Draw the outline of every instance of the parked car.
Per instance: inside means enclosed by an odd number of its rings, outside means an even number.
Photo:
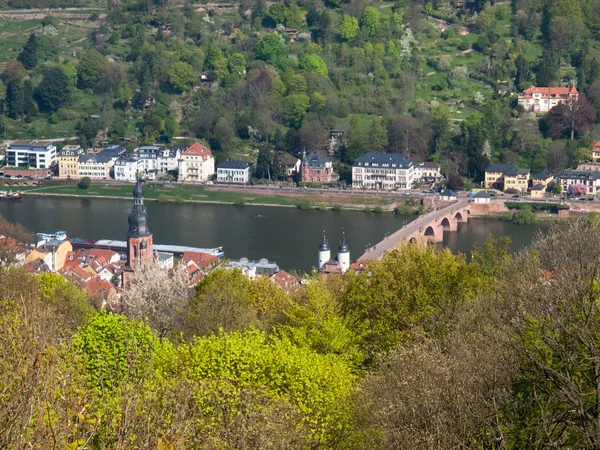
[[[518,194],[517,194],[516,194],[511,197],[517,199],[520,197]]]

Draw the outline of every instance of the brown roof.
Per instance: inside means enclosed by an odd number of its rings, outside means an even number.
[[[269,278],[281,286],[281,287],[286,288],[293,285],[297,284],[298,280],[294,276],[283,270],[281,270],[273,275]]]
[[[188,251],[183,253],[181,260],[186,266],[190,260],[196,265],[198,269],[204,271],[210,266],[218,261],[219,259],[217,256],[207,253]]]
[[[25,264],[22,268],[27,272],[33,273],[50,272],[49,268],[46,264],[43,259],[39,258],[37,259]]]
[[[99,278],[92,278],[81,285],[89,296],[92,297],[101,297],[104,299],[111,297],[116,293],[116,289],[114,285],[106,281]]]

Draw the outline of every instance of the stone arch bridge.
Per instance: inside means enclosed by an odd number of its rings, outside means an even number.
[[[382,241],[366,250],[359,260],[376,259],[380,259],[385,253],[394,249],[402,242],[430,242],[435,243],[443,241],[443,235],[444,231],[456,231],[459,222],[467,222],[470,214],[470,203],[468,199],[459,199],[458,201],[441,209],[432,211],[422,216],[404,226],[399,230],[387,237]]]

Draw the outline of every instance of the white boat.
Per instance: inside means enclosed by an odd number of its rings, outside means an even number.
[[[65,231],[58,231],[54,233],[37,233],[37,237],[42,240],[50,241],[51,240],[55,240],[62,241],[67,239],[67,235]]]

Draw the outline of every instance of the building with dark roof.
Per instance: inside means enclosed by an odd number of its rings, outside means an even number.
[[[312,152],[308,156],[304,150],[301,165],[301,182],[324,183],[331,183],[334,179],[333,166],[331,160],[325,156],[317,152]]]
[[[415,167],[411,161],[398,154],[378,153],[369,152],[355,160],[352,169],[352,182],[353,188],[368,189],[399,190],[411,189],[415,178]]]
[[[569,191],[575,185],[581,185],[585,186],[587,193],[593,195],[597,194],[600,187],[600,172],[594,171],[564,170],[556,176],[556,182],[564,188],[562,189]]]
[[[251,175],[251,164],[247,162],[236,160],[230,160],[217,165],[217,181],[225,183],[248,183]]]
[[[530,169],[523,169],[511,164],[502,163],[489,166],[485,170],[485,175],[484,188],[495,188],[501,190],[513,189],[523,191],[521,192],[527,191],[530,177]]]

